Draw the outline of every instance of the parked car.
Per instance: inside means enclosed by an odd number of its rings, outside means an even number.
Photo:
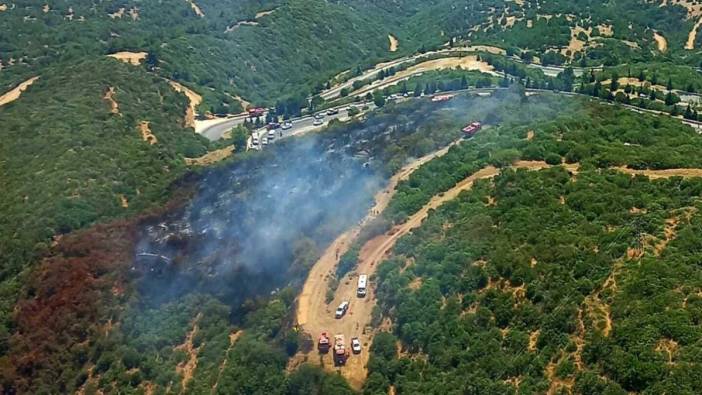
[[[327,111],[327,115],[335,115],[339,113],[339,109],[333,108],[335,109],[330,109]]]
[[[261,144],[264,146],[266,146],[268,143],[268,141],[267,137],[263,137],[261,140]]]
[[[315,114],[314,116],[315,120],[320,120],[324,119],[324,113],[320,113],[322,112]]]
[[[292,128],[292,123],[289,121],[287,121],[283,123],[281,127],[283,130],[287,130]]]
[[[358,337],[355,337],[351,339],[351,344],[352,350],[354,354],[359,354],[361,351],[362,350],[360,341]]]
[[[338,307],[336,310],[335,314],[335,318],[339,319],[343,317],[346,313],[348,310],[349,306],[349,302],[347,301],[343,301]]]
[[[321,119],[316,119],[313,121],[313,125],[315,126],[319,126],[323,124],[323,120]]]

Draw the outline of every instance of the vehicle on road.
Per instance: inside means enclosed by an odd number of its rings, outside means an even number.
[[[329,109],[326,114],[330,116],[339,114],[339,109],[337,108],[333,108],[335,109]]]
[[[257,146],[259,145],[259,139],[257,135],[253,135],[252,138],[252,145]]]
[[[313,121],[313,125],[315,126],[319,126],[323,124],[323,120],[321,119],[316,119]]]
[[[325,119],[323,118],[325,117],[324,113],[320,113],[322,112],[318,113],[314,115],[314,119],[319,120]]]
[[[250,117],[257,117],[261,116],[265,113],[265,109],[260,107],[258,107],[254,108],[248,109],[248,113]]]
[[[347,301],[343,301],[338,307],[336,310],[335,314],[335,318],[339,319],[343,317],[346,313],[348,310],[349,306],[349,302]]]
[[[431,102],[442,102],[451,100],[455,95],[445,94],[447,95],[434,95],[431,100],[433,101]]]
[[[287,130],[292,128],[292,123],[288,121],[287,121],[283,123],[281,127],[283,130]]]
[[[318,340],[318,344],[317,347],[319,352],[325,354],[329,352],[330,348],[331,345],[329,336],[326,332],[322,332]]]
[[[361,353],[362,350],[361,343],[358,337],[355,337],[351,339],[351,347],[354,354],[358,354]]]
[[[334,365],[339,366],[345,365],[349,355],[349,353],[345,346],[344,335],[335,335],[334,348]]]
[[[357,297],[362,298],[366,296],[367,290],[367,275],[363,274],[361,274],[358,279],[357,292]]]
[[[266,129],[269,130],[273,130],[277,129],[281,127],[281,124],[277,122],[271,122],[267,124]]]
[[[473,122],[468,125],[462,129],[462,132],[465,138],[469,138],[474,136],[481,128],[482,126],[480,122]]]
[[[263,137],[261,140],[261,144],[264,146],[268,145],[268,139],[267,137]]]
[[[271,140],[275,139],[275,130],[269,130],[267,134],[267,137],[269,141],[273,141]]]

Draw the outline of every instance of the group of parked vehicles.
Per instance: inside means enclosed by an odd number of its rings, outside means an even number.
[[[333,344],[327,332],[322,332],[318,340],[317,348],[320,353],[327,354],[333,347],[333,358],[335,366],[344,366],[351,353],[356,354],[360,354],[362,350],[362,346],[359,337],[351,337],[351,352],[347,349],[344,334],[334,335]],[[368,278],[366,274],[361,274],[358,279],[356,296],[363,299],[367,293],[367,282]],[[350,307],[350,301],[342,301],[334,312],[336,319],[342,319],[347,313]]]

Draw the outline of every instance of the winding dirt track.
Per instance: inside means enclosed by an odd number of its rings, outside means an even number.
[[[453,188],[432,198],[427,204],[401,224],[395,226],[389,231],[368,241],[362,248],[359,257],[359,263],[355,272],[350,273],[342,279],[331,304],[325,304],[325,297],[338,260],[349,248],[358,235],[363,224],[385,209],[392,196],[399,181],[406,178],[422,164],[447,152],[449,147],[422,158],[405,167],[393,177],[387,187],[376,195],[376,204],[366,219],[358,226],[342,235],[334,241],[311,270],[299,299],[297,309],[297,322],[315,341],[321,332],[328,332],[331,336],[342,333],[346,338],[359,337],[364,349],[360,355],[352,355],[345,367],[338,369],[354,388],[360,388],[365,380],[367,374],[368,348],[371,343],[373,331],[370,326],[371,314],[376,302],[372,285],[369,289],[367,297],[363,299],[356,298],[356,283],[358,274],[372,275],[379,264],[394,246],[398,239],[420,226],[430,211],[455,198],[463,191],[470,189],[476,180],[493,177],[499,173],[499,169],[491,166],[482,169],[458,183]],[[317,361],[329,369],[333,369],[331,353],[319,357],[315,348],[306,358],[302,357],[295,358],[296,364],[302,360]],[[351,302],[348,312],[340,321],[334,318],[335,307],[344,300]],[[514,167],[533,169],[548,167],[544,162],[517,162]]]
[[[501,170],[491,166],[486,167],[466,178],[447,191],[433,197],[427,204],[401,224],[395,226],[389,231],[368,241],[361,249],[357,269],[342,279],[331,304],[325,304],[325,297],[339,257],[345,253],[358,235],[362,226],[387,207],[399,181],[406,178],[421,165],[447,152],[449,147],[418,160],[404,168],[393,177],[386,188],[376,195],[376,204],[368,216],[360,225],[348,231],[335,240],[311,270],[299,299],[297,309],[297,322],[315,341],[321,332],[326,332],[330,335],[343,334],[346,338],[359,337],[364,348],[360,355],[352,355],[344,368],[338,369],[354,388],[361,388],[367,375],[366,367],[369,356],[368,348],[371,343],[374,329],[370,327],[371,314],[376,302],[373,285],[370,284],[367,297],[363,299],[356,298],[356,281],[358,274],[372,275],[380,262],[384,259],[394,246],[398,239],[420,226],[430,211],[457,197],[461,192],[471,189],[476,180],[495,177]],[[615,169],[631,175],[642,174],[652,179],[676,176],[689,177],[702,177],[702,169],[635,170],[624,168]],[[320,356],[314,348],[308,355],[298,355],[291,364],[297,364],[303,361],[318,362],[330,370],[334,369],[331,354]],[[518,161],[511,166],[515,169],[539,170],[552,166],[540,161]],[[351,303],[348,313],[340,320],[334,319],[334,308],[345,299]],[[578,164],[565,164],[564,167],[571,172],[578,173]]]

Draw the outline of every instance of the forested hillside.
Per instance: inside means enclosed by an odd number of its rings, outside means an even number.
[[[168,199],[167,189],[171,183],[183,176],[186,170],[184,158],[197,156],[205,152],[209,143],[183,124],[187,99],[173,90],[165,80],[111,59],[100,59],[95,61],[76,61],[67,75],[62,68],[47,70],[15,101],[0,107],[1,131],[0,159],[2,164],[3,198],[0,202],[0,254],[3,258],[1,281],[2,297],[2,348],[6,350],[7,318],[21,284],[16,276],[48,249],[52,239],[102,220],[138,213]]]
[[[522,128],[507,127],[487,133],[417,172],[401,188],[389,213],[402,222],[402,212],[413,212],[432,196],[447,188],[436,180],[461,178],[491,164],[503,169],[494,179],[480,181],[468,192],[431,214],[423,226],[397,243],[392,257],[378,269],[378,294],[383,313],[393,321],[393,334],[378,335],[374,342],[366,393],[385,393],[391,384],[398,393],[512,393],[515,389],[527,393],[564,392],[585,394],[643,392],[662,393],[698,393],[700,323],[697,302],[701,280],[697,264],[701,178],[660,178],[622,173],[618,166],[646,169],[699,168],[695,147],[702,143],[697,134],[672,122],[594,105],[576,115]],[[555,167],[538,171],[509,169],[516,159],[545,161]],[[499,148],[489,153],[478,148],[497,139]],[[698,174],[682,170],[677,174]]]
[[[526,393],[700,393],[702,280],[698,265],[702,180],[702,138],[692,127],[701,117],[702,5],[693,1],[439,0],[159,0],[0,0],[0,258],[0,393],[156,394],[169,393],[249,394]],[[331,289],[354,268],[364,242],[403,223],[437,197],[484,168],[495,172],[429,215],[422,225],[401,238],[371,280],[374,326],[363,329],[376,337],[362,352],[371,354],[365,386],[353,389],[343,377],[309,358],[315,342],[293,320],[303,278],[335,237],[360,222],[378,186],[409,162],[457,141],[466,122],[483,121],[483,130],[417,170],[397,186],[386,210],[373,220],[329,274]],[[194,132],[194,118],[240,113],[251,105],[271,108],[266,120],[304,114],[347,104],[348,121],[332,121],[323,133],[284,140],[259,153],[245,153],[244,142],[261,119],[248,121],[231,136],[213,143]],[[196,158],[225,146],[235,156],[214,169],[199,167]],[[198,107],[177,89],[179,83],[203,97]],[[433,101],[426,96],[460,89],[466,92]]]

